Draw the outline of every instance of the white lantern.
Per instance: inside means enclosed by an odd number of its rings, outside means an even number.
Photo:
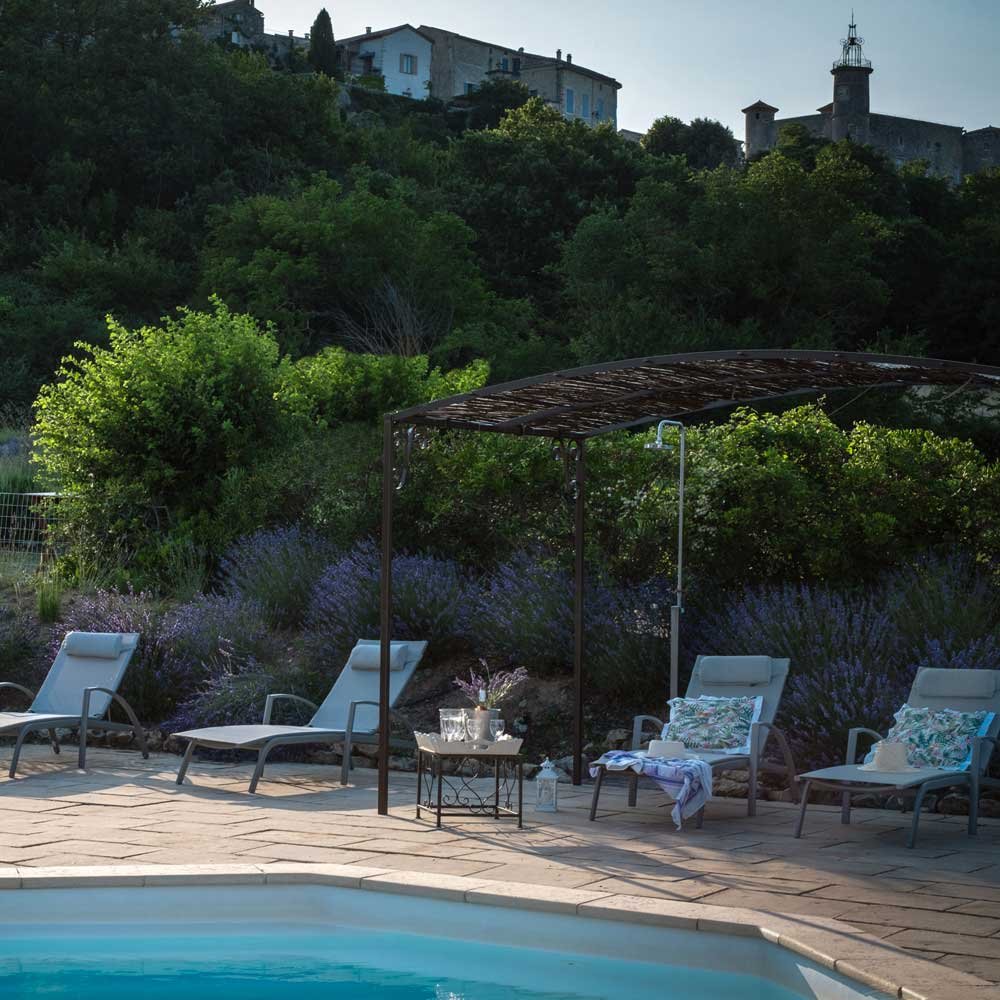
[[[535,810],[542,812],[556,812],[558,796],[558,774],[551,762],[546,757],[535,779],[536,791],[536,799]]]

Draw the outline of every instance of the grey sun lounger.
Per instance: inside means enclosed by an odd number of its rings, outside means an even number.
[[[816,787],[842,792],[841,821],[850,824],[851,793],[897,794],[905,800],[913,796],[913,815],[906,846],[914,848],[924,799],[928,791],[956,786],[969,788],[968,834],[973,836],[977,832],[979,793],[983,786],[1000,787],[1000,780],[985,776],[990,758],[1000,738],[1000,670],[983,670],[924,668],[916,675],[906,704],[918,708],[947,709],[966,712],[986,710],[995,714],[987,733],[973,740],[971,763],[962,771],[925,768],[909,773],[896,773],[861,770],[857,762],[857,740],[863,734],[882,741],[882,735],[865,727],[849,730],[846,764],[812,771],[799,775],[803,785],[795,838],[801,837],[810,789]]]
[[[24,686],[10,682],[0,682],[0,689],[15,690],[32,700],[29,709],[21,712],[0,711],[0,732],[17,732],[17,737],[8,774],[13,779],[26,737],[33,732],[47,730],[54,753],[60,753],[57,729],[79,728],[78,766],[82,771],[86,764],[86,743],[88,730],[131,731],[139,743],[144,758],[148,758],[145,735],[132,708],[117,691],[139,639],[138,634],[71,632],[66,635],[37,695]],[[106,716],[113,701],[121,706],[129,719],[127,723],[112,722]]]
[[[793,795],[797,794],[794,762],[784,734],[774,724],[790,665],[790,660],[765,656],[701,656],[697,657],[685,697],[697,698],[703,695],[718,697],[763,697],[759,719],[751,725],[750,754],[733,754],[722,751],[688,751],[691,757],[700,759],[709,764],[713,771],[747,767],[749,774],[747,814],[755,816],[759,770],[774,770],[787,774]],[[657,738],[666,723],[656,717],[641,715],[633,719],[632,750],[639,750],[644,740],[643,730],[647,723],[655,725]],[[773,735],[784,757],[784,766],[774,765],[762,759],[768,741]],[[596,774],[590,817],[595,820],[601,787],[606,770],[602,765]],[[629,770],[626,774],[628,781],[628,806],[635,806],[639,775]],[[702,809],[697,816],[698,828],[703,824]]]
[[[177,784],[182,784],[194,751],[199,746],[216,749],[234,749],[257,752],[257,763],[249,785],[249,793],[255,793],[269,754],[279,746],[344,742],[341,783],[346,785],[349,775],[351,749],[354,744],[375,744],[379,721],[380,640],[359,640],[324,701],[319,706],[296,695],[278,693],[267,696],[261,725],[238,725],[191,730],[173,734],[189,741],[176,778]],[[390,710],[396,703],[415,673],[427,647],[427,641],[411,642],[395,641],[391,643]],[[281,700],[304,704],[315,712],[306,726],[287,726],[270,724],[274,707]],[[413,741],[390,740],[392,746],[411,746]]]

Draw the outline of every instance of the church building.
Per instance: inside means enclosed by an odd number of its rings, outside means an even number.
[[[864,40],[858,36],[856,24],[851,22],[847,38],[843,40],[841,57],[832,65],[833,100],[811,115],[775,119],[779,109],[761,100],[743,109],[746,126],[745,154],[748,159],[775,147],[781,127],[793,124],[802,125],[815,135],[834,141],[846,139],[876,147],[898,166],[916,160],[928,160],[931,172],[957,183],[966,175],[991,167],[1000,166],[1000,128],[991,126],[968,132],[961,127],[874,113],[870,109],[870,79],[873,72],[872,62],[863,56]]]

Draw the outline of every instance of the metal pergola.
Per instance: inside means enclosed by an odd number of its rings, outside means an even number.
[[[586,648],[584,626],[585,443],[593,437],[740,404],[757,403],[785,396],[851,388],[942,386],[957,389],[1000,390],[1000,368],[925,358],[855,353],[762,350],[708,352],[636,359],[577,368],[488,387],[385,415],[383,427],[380,702],[378,813],[388,813],[390,652],[392,613],[393,500],[395,492],[406,482],[416,428],[495,433],[552,439],[564,461],[574,507],[574,642],[573,783],[582,781],[583,714]],[[677,695],[677,619],[671,625],[671,695]]]

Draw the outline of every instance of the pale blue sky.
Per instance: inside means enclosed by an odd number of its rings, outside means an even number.
[[[405,22],[434,25],[494,42],[542,53],[571,52],[576,62],[617,78],[624,86],[619,95],[619,126],[644,132],[654,118],[668,113],[686,120],[699,116],[720,119],[742,139],[743,124],[739,109],[761,98],[781,109],[778,117],[811,113],[832,99],[831,64],[839,53],[851,12],[851,0],[505,0],[498,2],[439,0],[257,0],[269,31],[308,30],[320,5],[328,4],[337,37],[361,33],[367,25],[385,27]],[[873,111],[974,128],[1000,124],[1000,0],[856,0],[857,25],[875,69],[871,82]]]

